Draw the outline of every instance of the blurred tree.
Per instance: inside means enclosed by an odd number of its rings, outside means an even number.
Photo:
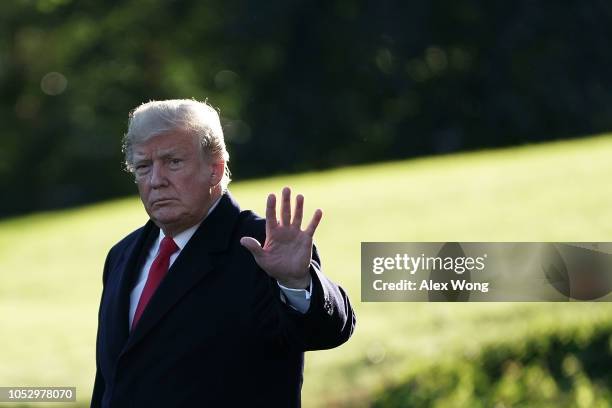
[[[97,200],[134,192],[130,177],[121,172],[120,140],[126,128],[128,111],[149,99],[176,98],[206,99],[220,109],[232,159],[231,166],[236,179],[285,172],[567,137],[612,129],[611,59],[605,43],[612,33],[612,5],[604,1],[532,2],[524,0],[508,3],[467,0],[400,1],[314,0],[256,1],[132,0],[121,2],[58,0],[18,0],[0,3],[0,118],[4,126],[0,140],[0,177],[5,199],[0,202],[0,216]]]

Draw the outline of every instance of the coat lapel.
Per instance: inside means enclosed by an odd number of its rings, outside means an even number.
[[[138,323],[129,336],[121,354],[126,352],[142,339],[187,292],[211,271],[215,254],[224,251],[229,245],[234,226],[240,213],[240,208],[227,191],[222,197],[218,205],[202,223],[177,258],[149,302]],[[127,320],[128,311],[126,306],[124,315]]]
[[[109,274],[111,276],[118,276],[117,280],[107,282],[107,285],[112,285],[111,292],[115,294],[111,299],[109,307],[109,316],[106,320],[108,325],[106,332],[109,336],[109,345],[113,355],[118,355],[124,346],[128,338],[129,332],[129,326],[128,314],[131,288],[132,288],[147,254],[147,249],[151,246],[159,231],[150,220],[136,235],[135,239],[128,247],[121,256],[121,258],[117,263],[116,270]]]

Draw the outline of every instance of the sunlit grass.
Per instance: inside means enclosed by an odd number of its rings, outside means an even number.
[[[486,343],[506,341],[540,330],[612,319],[610,304],[561,304],[499,303],[477,304],[360,303],[360,241],[612,241],[612,188],[608,187],[612,166],[612,137],[606,136],[582,140],[364,166],[232,184],[230,189],[242,206],[263,213],[267,192],[278,192],[286,184],[305,195],[307,214],[320,206],[325,214],[316,236],[326,274],[346,288],[358,313],[357,333],[346,345],[331,351],[308,353],[303,394],[304,406],[327,406],[334,404],[366,405],[372,391],[401,380],[406,373],[450,356],[475,353]],[[101,286],[101,271],[106,252],[113,243],[147,221],[137,197],[77,209],[45,213],[0,222],[0,385],[74,385],[83,405],[89,401],[93,378],[96,319]]]

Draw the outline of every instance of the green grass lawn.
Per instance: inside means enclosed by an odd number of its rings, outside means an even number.
[[[595,324],[612,320],[612,303],[492,303],[482,304],[360,303],[360,241],[612,241],[612,136],[602,136],[589,139],[355,167],[231,184],[230,189],[244,208],[251,208],[263,214],[267,192],[279,192],[285,184],[304,194],[308,214],[320,207],[325,213],[315,239],[321,251],[324,271],[348,290],[358,315],[357,331],[348,343],[336,350],[307,353],[303,398],[305,407],[332,406],[367,406],[375,392],[401,382],[405,376],[448,358],[469,358],[488,344],[513,341],[560,327]],[[129,198],[71,210],[44,213],[0,221],[0,386],[76,386],[79,403],[85,405],[89,402],[94,372],[94,350],[102,267],[106,252],[112,244],[147,220],[138,198]]]

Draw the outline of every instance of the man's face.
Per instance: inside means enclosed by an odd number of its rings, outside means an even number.
[[[204,157],[197,137],[181,129],[157,135],[142,143],[135,145],[133,149],[133,162],[140,197],[149,216],[166,234],[173,236],[201,221],[207,213],[213,198],[211,192],[217,178],[212,176],[213,171],[223,166]]]

